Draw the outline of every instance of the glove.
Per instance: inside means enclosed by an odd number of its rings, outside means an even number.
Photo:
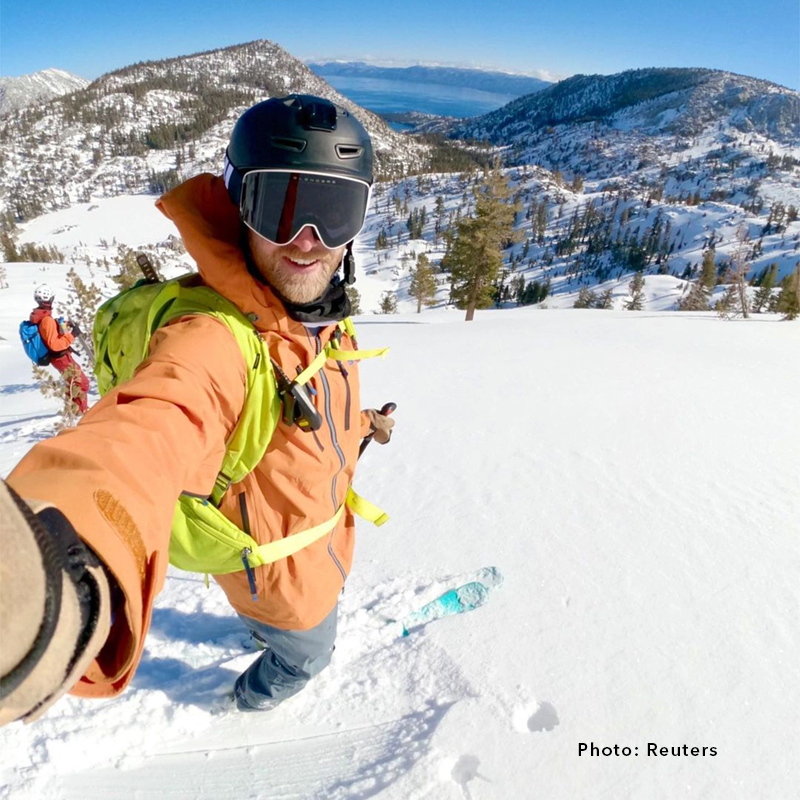
[[[366,409],[364,413],[366,414],[370,422],[371,430],[371,437],[380,444],[385,444],[390,441],[392,429],[396,423],[390,416],[381,414],[377,409]]]
[[[107,639],[110,627],[111,607],[109,581],[99,560],[79,538],[66,517],[52,505],[35,509],[26,504],[8,485],[0,481],[0,639],[0,726],[16,720],[33,721],[78,682]]]
[[[77,323],[71,323],[71,333],[76,337],[81,337],[83,334],[81,329]]]

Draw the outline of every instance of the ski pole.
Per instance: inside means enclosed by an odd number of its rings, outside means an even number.
[[[373,431],[363,439],[360,445],[358,457],[360,459],[365,450],[374,437],[376,431]],[[384,405],[380,410],[379,413],[384,416],[389,416],[397,407],[395,403],[389,402]]]

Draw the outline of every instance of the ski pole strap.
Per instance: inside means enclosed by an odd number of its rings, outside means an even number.
[[[321,538],[336,527],[346,507],[358,516],[378,526],[383,525],[389,518],[385,512],[359,495],[350,486],[345,501],[339,508],[332,518],[312,528],[292,534],[283,539],[267,543],[254,548],[243,556],[249,566],[254,567],[272,563],[292,555]]]

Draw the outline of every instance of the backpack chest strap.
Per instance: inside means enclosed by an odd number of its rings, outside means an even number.
[[[324,536],[335,528],[346,508],[358,516],[378,526],[383,525],[389,518],[385,512],[360,496],[350,486],[345,501],[331,518],[316,526],[290,535],[285,538],[254,547],[246,557],[249,567],[255,567],[271,563],[291,556]]]
[[[299,385],[305,385],[315,374],[321,370],[329,359],[339,362],[350,362],[364,360],[379,357],[383,359],[389,351],[389,347],[369,350],[347,350],[339,348],[339,335],[329,341],[306,369],[301,372],[293,382]],[[354,327],[351,319],[349,317],[337,324],[339,334],[346,333],[357,347]]]

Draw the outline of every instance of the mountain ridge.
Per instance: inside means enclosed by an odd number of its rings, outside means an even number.
[[[680,121],[668,120],[665,127],[668,131],[685,135],[696,134],[713,111],[730,111],[746,105],[748,109],[763,117],[758,123],[773,123],[772,129],[764,132],[783,138],[800,138],[800,94],[771,82],[718,70],[695,68],[644,68],[611,75],[576,75],[534,94],[519,98],[499,109],[460,125],[451,125],[449,131],[452,135],[487,138],[494,143],[505,142],[523,128],[533,129],[560,124],[606,121],[620,112],[661,99],[665,109],[676,102],[676,93],[686,93],[687,111],[679,115]],[[764,107],[766,98],[780,97],[785,108],[772,109],[772,116]]]
[[[309,67],[319,76],[344,76],[377,78],[387,80],[416,82],[463,87],[501,94],[521,95],[539,91],[553,84],[535,77],[497,71],[450,67],[435,67],[423,65],[417,65],[406,67],[384,67],[363,62],[349,62],[330,61],[326,62],[308,62]]]
[[[158,61],[138,62],[106,74],[76,92],[11,113],[0,121],[0,195],[18,220],[88,199],[94,194],[103,196],[140,191],[161,192],[185,178],[203,171],[219,172],[232,125],[245,108],[269,97],[296,92],[324,96],[354,114],[365,126],[372,137],[377,175],[384,178],[397,177],[430,165],[434,156],[453,149],[399,135],[378,116],[350,101],[281,47],[266,39]]]
[[[16,77],[0,77],[0,117],[19,110],[34,103],[43,102],[85,88],[90,82],[83,78],[67,71],[55,68],[49,68],[38,72]]]

